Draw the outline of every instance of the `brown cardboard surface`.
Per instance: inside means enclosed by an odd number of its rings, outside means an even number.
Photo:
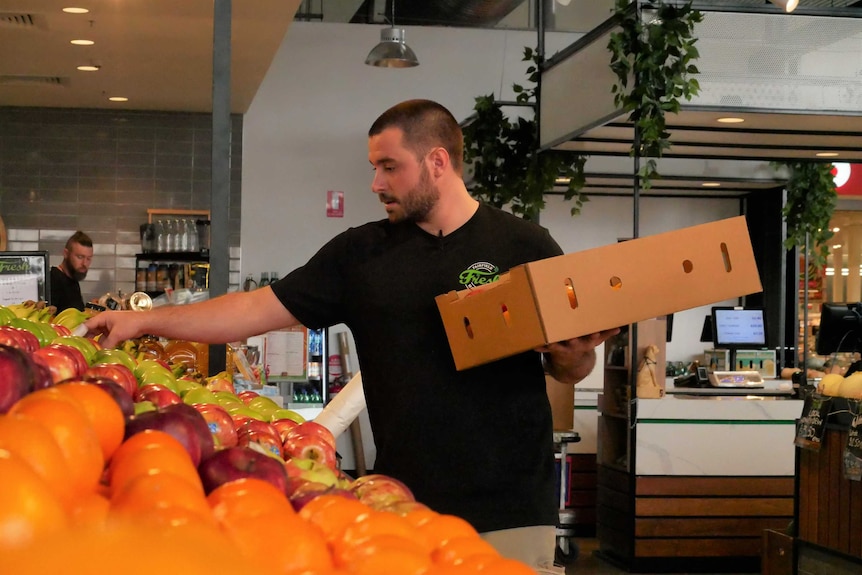
[[[574,385],[560,382],[551,376],[546,374],[546,388],[552,411],[553,427],[554,431],[569,431],[573,429],[574,425],[574,404],[575,394]]]
[[[481,288],[439,295],[436,299],[457,368],[461,370],[531,349],[549,342],[559,341],[757,292],[762,290],[745,219],[740,216],[533,262],[513,268],[497,282]]]

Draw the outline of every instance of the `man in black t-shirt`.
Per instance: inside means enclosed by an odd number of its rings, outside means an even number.
[[[68,308],[74,308],[83,311],[84,303],[79,282],[85,279],[92,261],[93,253],[93,244],[91,238],[85,233],[77,230],[67,241],[64,249],[62,264],[50,269],[50,295],[51,305],[56,306],[58,312]]]
[[[372,189],[384,206],[388,218],[350,229],[336,236],[304,265],[266,288],[230,294],[198,304],[140,312],[104,312],[85,323],[91,332],[106,334],[102,344],[108,347],[144,333],[209,342],[228,342],[297,324],[318,328],[345,322],[354,336],[377,454],[374,470],[403,480],[422,502],[439,512],[463,516],[504,554],[534,565],[554,562],[556,514],[551,412],[545,386],[545,370],[561,383],[574,384],[586,377],[596,364],[595,347],[619,331],[613,330],[555,343],[465,371],[456,371],[434,298],[440,294],[494,280],[513,266],[563,253],[545,229],[472,199],[462,178],[463,142],[460,126],[448,110],[433,101],[411,100],[390,108],[376,120],[369,131],[368,158],[374,170]]]

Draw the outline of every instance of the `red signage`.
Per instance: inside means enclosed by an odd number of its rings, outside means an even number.
[[[841,162],[836,162],[832,171],[836,187],[836,193],[840,196],[862,197],[862,164],[853,164]]]
[[[326,217],[344,217],[344,191],[334,191],[330,190],[327,191],[326,210]]]

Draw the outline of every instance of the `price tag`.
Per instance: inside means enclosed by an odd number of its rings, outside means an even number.
[[[802,448],[819,452],[825,430],[825,420],[832,398],[828,396],[823,396],[817,393],[812,393],[805,398],[801,417],[797,423],[795,445]]]
[[[850,399],[848,399],[848,405],[853,415],[853,418],[848,433],[848,442],[844,450],[843,457],[844,477],[849,480],[858,481],[862,481],[862,401]]]

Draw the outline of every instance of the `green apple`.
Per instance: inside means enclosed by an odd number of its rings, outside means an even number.
[[[220,405],[224,406],[235,403],[245,404],[234,393],[226,391],[215,391],[213,392],[217,399],[217,401]]]
[[[109,363],[116,364],[118,363],[123,365],[133,372],[136,367],[136,362],[132,356],[122,349],[101,349],[97,351],[93,357],[92,365]]]
[[[16,317],[10,321],[8,325],[26,330],[35,335],[41,347],[48,345],[58,334],[49,324],[45,324],[25,318]]]
[[[162,363],[154,359],[144,359],[139,361],[134,370],[136,377],[140,378],[145,371],[157,369],[168,373],[176,378],[171,370]]]
[[[257,411],[240,402],[241,403],[232,403],[223,406],[225,409],[232,417],[240,415],[249,417],[255,419],[263,420],[263,416]]]
[[[53,339],[52,343],[71,346],[76,348],[81,351],[87,361],[88,365],[92,365],[96,354],[99,350],[92,341],[82,336],[67,335],[65,336],[58,336]]]
[[[156,411],[157,409],[156,405],[150,401],[142,401],[134,403],[134,414],[138,415],[145,412],[152,411]]]
[[[138,379],[139,381],[139,387],[149,383],[155,383],[163,385],[179,395],[177,380],[170,371],[153,368],[148,370],[143,371]]]
[[[5,306],[0,306],[0,325],[8,325],[11,320],[17,317],[12,310]]]
[[[188,379],[182,378],[176,379],[176,386],[181,397],[182,397],[189,391],[194,389],[203,388],[205,389],[203,385],[195,381]]]
[[[193,404],[208,403],[217,404],[218,400],[214,393],[205,387],[200,385],[196,387],[186,390],[185,393],[181,393],[181,395],[183,402],[191,405]]]
[[[279,404],[270,397],[262,396],[258,396],[251,399],[248,403],[248,407],[260,413],[266,421],[270,421],[272,413],[282,408]]]
[[[292,410],[280,408],[276,410],[270,414],[270,421],[275,421],[281,419],[288,419],[294,421],[298,423],[302,423],[307,420],[300,414]]]

